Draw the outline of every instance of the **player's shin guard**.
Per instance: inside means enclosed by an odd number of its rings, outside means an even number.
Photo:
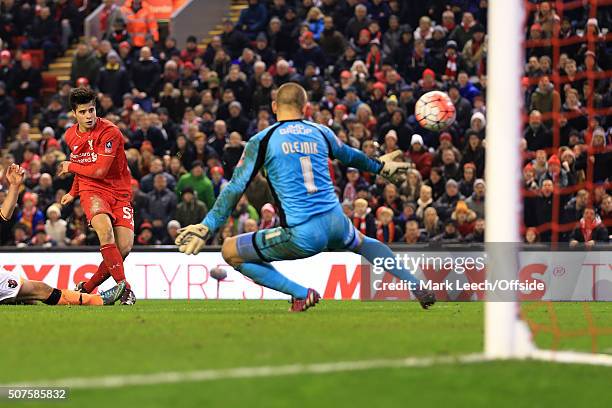
[[[364,236],[361,247],[354,250],[357,253],[361,255],[365,258],[373,265],[375,259],[384,259],[388,258],[395,259],[394,254],[388,246],[377,240]],[[386,270],[396,277],[402,280],[414,283],[418,289],[420,280],[408,270],[397,266],[395,262],[393,262],[394,267]]]
[[[305,299],[308,293],[308,289],[290,280],[279,272],[270,263],[254,263],[246,262],[236,268],[238,270],[244,275],[250,278],[256,283],[260,285],[292,296],[298,299]]]
[[[110,274],[117,283],[124,281],[125,279],[123,260],[121,254],[115,244],[108,244],[101,247],[100,250],[104,260],[104,262]],[[129,289],[129,284],[127,286]]]
[[[52,305],[73,305],[96,306],[103,306],[103,301],[100,295],[94,295],[68,290],[53,289],[53,290],[49,298],[44,301],[45,304]]]
[[[92,292],[100,285],[104,282],[111,276],[106,265],[104,259],[100,264],[97,271],[94,274],[83,286],[83,289],[88,293]]]

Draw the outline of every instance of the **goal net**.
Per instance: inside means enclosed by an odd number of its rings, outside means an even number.
[[[612,170],[609,129],[610,114],[609,99],[608,43],[610,36],[605,28],[610,9],[597,0],[561,1],[491,0],[489,4],[488,18],[486,172],[487,186],[486,215],[486,240],[489,280],[520,279],[541,281],[547,288],[541,292],[487,293],[485,312],[485,354],[492,358],[527,358],[611,365],[612,329],[591,305],[591,301],[612,300],[611,290],[612,256],[608,242],[611,225],[609,195],[611,186]],[[578,304],[556,301],[583,301]]]

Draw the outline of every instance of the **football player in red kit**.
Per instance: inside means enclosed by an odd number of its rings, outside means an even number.
[[[111,275],[118,284],[125,280],[123,261],[132,249],[134,238],[134,229],[133,210],[131,206],[131,177],[125,153],[123,136],[118,128],[111,121],[96,117],[96,93],[90,89],[84,88],[74,88],[70,94],[69,101],[71,109],[75,116],[77,123],[66,131],[65,140],[71,151],[70,160],[59,163],[58,176],[72,172],[75,176],[71,190],[61,200],[61,205],[67,205],[78,195],[91,227],[95,230],[100,242],[100,249],[103,259],[97,271],[88,282],[80,282],[76,289],[90,293]],[[137,301],[127,281],[127,288],[121,299],[121,304],[131,305]]]

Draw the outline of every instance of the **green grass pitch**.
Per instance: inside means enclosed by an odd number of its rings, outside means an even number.
[[[230,368],[430,356],[457,355],[480,352],[483,348],[483,303],[439,303],[431,310],[423,312],[415,302],[351,302],[325,301],[307,313],[293,314],[287,312],[288,303],[279,301],[140,301],[133,307],[92,308],[31,306],[0,306],[0,384],[73,378]],[[612,369],[603,367],[516,361],[442,365],[329,373],[162,384],[105,389],[72,389],[67,401],[55,403],[9,403],[0,401],[1,406],[107,407],[112,406],[159,407],[270,407],[301,406],[370,407],[419,405],[438,406],[447,403],[457,407],[580,406],[611,406],[610,380]],[[560,303],[555,305],[562,327],[571,330],[585,327],[582,303]],[[612,303],[596,303],[589,306],[598,326],[612,327]],[[561,341],[561,348],[590,350],[591,338],[575,337]],[[597,348],[611,352],[612,336],[600,336]],[[535,321],[545,322],[548,318],[546,308],[529,313]],[[544,347],[551,342],[551,336],[543,335],[536,340]]]

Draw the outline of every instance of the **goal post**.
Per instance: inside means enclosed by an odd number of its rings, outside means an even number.
[[[520,82],[523,66],[523,35],[524,13],[523,0],[490,0],[488,12],[487,99],[486,155],[487,198],[485,202],[486,244],[489,266],[489,279],[503,279],[517,276],[521,218],[520,161],[521,118],[522,100]],[[529,338],[519,340],[521,329],[518,303],[514,301],[503,302],[493,298],[495,294],[490,294],[485,305],[485,354],[492,358],[505,358],[518,357],[531,347]]]
[[[522,122],[523,96],[521,88],[521,79],[524,67],[524,26],[526,21],[525,0],[490,0],[488,11],[487,101],[486,152],[486,172],[487,188],[485,204],[485,242],[488,261],[487,276],[488,280],[503,279],[517,279],[520,265],[519,258],[522,239],[520,235],[522,220],[521,161],[520,143],[522,136]],[[574,363],[612,366],[612,355],[580,352],[538,349],[532,339],[532,335],[526,322],[521,319],[519,303],[516,295],[488,292],[485,305],[484,334],[484,354],[486,359],[521,359],[525,358],[563,363]]]

